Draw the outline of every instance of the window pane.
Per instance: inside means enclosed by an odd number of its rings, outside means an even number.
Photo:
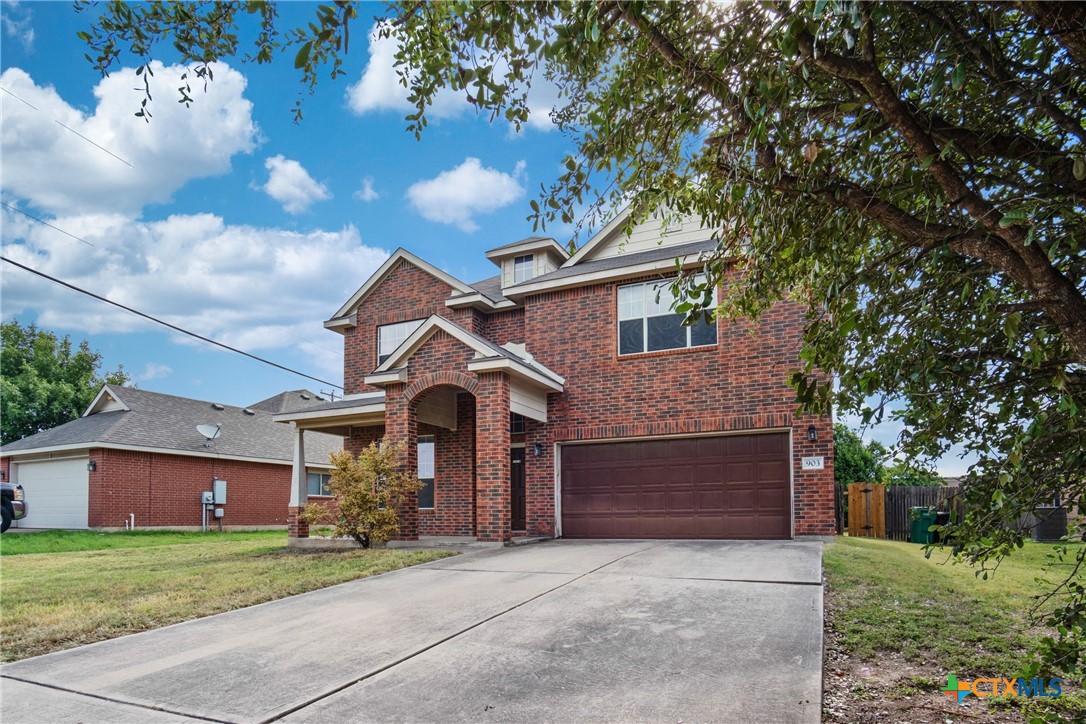
[[[307,491],[309,496],[319,496],[324,494],[321,491],[321,475],[316,473],[307,473]]]
[[[533,278],[533,255],[518,256],[514,260],[514,283],[520,283]]]
[[[431,477],[430,479],[419,479],[424,484],[418,493],[418,508],[434,508],[434,481]]]
[[[330,486],[330,474],[321,474],[321,486],[322,494],[328,496],[334,495]]]
[[[420,327],[424,320],[414,320],[406,322],[378,326],[378,366],[384,362],[414,331]]]
[[[715,321],[711,323],[707,324],[703,321],[699,321],[690,327],[691,346],[715,345],[717,341],[717,327]]]
[[[435,476],[434,463],[434,435],[419,436],[417,450],[417,461],[418,467],[417,476],[421,479],[432,478]]]
[[[647,321],[648,332],[647,347],[648,351],[675,349],[687,347],[687,329],[682,326],[683,314],[671,314],[665,316],[649,317]]]
[[[645,285],[639,284],[620,287],[618,291],[618,320],[641,319],[644,314],[644,303]]]
[[[647,312],[649,316],[653,315],[670,314],[675,301],[668,282],[661,282],[645,286],[649,287],[646,292]]]
[[[644,321],[640,318],[619,322],[619,350],[620,354],[630,354],[644,352],[644,334],[643,327]]]

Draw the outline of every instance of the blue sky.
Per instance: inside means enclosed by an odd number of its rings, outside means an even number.
[[[201,334],[336,384],[342,382],[342,338],[321,326],[394,249],[401,245],[469,283],[496,273],[483,251],[534,233],[527,217],[530,199],[560,174],[560,162],[575,146],[550,125],[548,113],[556,98],[546,83],[533,90],[531,123],[519,132],[477,116],[466,102],[446,92],[438,97],[421,142],[405,131],[406,93],[395,83],[391,41],[376,42],[363,31],[373,24],[364,12],[340,80],[322,79],[314,95],[303,88],[288,56],[267,67],[233,62],[215,67],[216,80],[206,90],[193,83],[195,102],[188,110],[175,101],[182,71],[166,47],[154,68],[150,124],[133,116],[144,96],[131,59],[104,80],[92,69],[75,34],[89,23],[69,2],[0,3],[0,108],[3,120],[0,192],[3,202],[86,240],[90,246],[0,206],[5,256]],[[1,315],[86,340],[103,354],[106,370],[122,365],[144,389],[246,406],[285,389],[304,387],[319,391],[333,388],[188,339],[3,264]],[[281,4],[284,26],[308,21],[314,6],[308,2]],[[888,422],[866,434],[891,445],[901,426]],[[944,474],[960,474],[965,465],[950,455],[938,465]],[[291,111],[301,97],[305,120],[295,125]],[[574,230],[560,227],[549,232],[564,243]]]
[[[405,94],[392,76],[390,43],[368,43],[369,17],[359,23],[343,79],[322,81],[314,96],[303,89],[288,57],[268,67],[233,62],[218,68],[206,94],[194,83],[196,103],[187,110],[176,103],[180,72],[167,52],[155,68],[150,125],[134,117],[143,95],[132,67],[117,70],[105,81],[90,67],[76,33],[88,23],[69,3],[2,3],[3,201],[93,243],[93,248],[3,208],[4,255],[197,332],[335,383],[342,380],[341,337],[320,326],[393,250],[402,245],[470,283],[497,272],[482,252],[532,233],[528,202],[542,184],[553,180],[572,145],[551,127],[544,104],[518,135],[504,123],[491,125],[457,97],[442,96],[421,142],[405,131]],[[107,369],[121,364],[145,389],[245,405],[287,388],[320,385],[184,338],[4,265],[3,315],[90,340],[104,355]],[[312,4],[284,4],[284,21],[308,19]],[[296,126],[290,112],[298,97],[304,101],[304,121]],[[128,162],[130,166],[74,135],[75,130]]]

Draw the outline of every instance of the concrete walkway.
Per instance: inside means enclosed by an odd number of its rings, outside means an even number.
[[[227,721],[231,722],[480,721],[634,721],[817,722],[820,718],[822,625],[821,542],[771,542],[557,541],[536,546],[483,550],[220,615],[9,664],[0,668],[0,713],[5,724],[28,722]]]

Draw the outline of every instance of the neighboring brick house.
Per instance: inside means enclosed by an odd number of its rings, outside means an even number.
[[[797,366],[805,313],[799,304],[781,301],[755,326],[737,321],[685,327],[672,311],[665,280],[675,275],[677,258],[685,270],[701,269],[704,254],[716,248],[711,233],[692,219],[664,228],[656,220],[624,233],[625,212],[572,255],[551,238],[532,237],[486,252],[501,273],[469,285],[400,248],[324,325],[344,336],[345,399],[274,418],[296,424],[296,457],[307,448],[307,430],[344,435],[346,449],[354,452],[381,438],[410,441],[402,464],[425,481],[418,499],[401,509],[401,536],[464,535],[487,541],[508,541],[515,535],[576,537],[781,539],[834,533],[832,423],[829,416],[799,416],[788,376]],[[307,493],[299,470],[291,501],[291,537],[306,537],[309,531],[294,518]]]
[[[202,525],[201,493],[212,490],[214,479],[226,480],[226,499],[221,520],[224,528],[286,526],[293,463],[291,430],[273,421],[273,414],[295,411],[324,401],[304,389],[282,393],[245,409],[114,385],[105,385],[81,418],[0,447],[0,476],[23,485],[29,513],[17,526],[27,528],[123,528],[133,522],[136,528],[196,528]],[[306,461],[307,482],[314,494],[327,493],[330,453],[343,448],[341,437],[314,434]],[[209,442],[196,425],[218,426],[220,436]],[[209,522],[219,526],[212,510]]]

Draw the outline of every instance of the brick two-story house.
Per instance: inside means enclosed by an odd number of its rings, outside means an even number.
[[[516,535],[577,537],[782,539],[834,533],[832,423],[828,417],[800,416],[787,378],[796,365],[804,318],[802,306],[781,301],[757,324],[722,321],[685,328],[672,309],[666,282],[675,275],[676,259],[687,269],[700,269],[702,255],[715,247],[710,232],[691,219],[663,228],[658,220],[641,224],[628,237],[623,213],[572,255],[551,238],[532,237],[486,252],[500,274],[475,284],[467,284],[404,250],[398,250],[324,325],[344,336],[345,399],[275,417],[295,424],[295,458],[303,461],[306,430],[344,435],[346,449],[354,452],[380,438],[409,441],[403,465],[416,471],[426,486],[401,513],[403,539],[432,535],[473,536],[482,541],[507,541]],[[288,515],[292,537],[307,537],[307,528],[294,517],[306,500],[304,466],[298,466]]]

